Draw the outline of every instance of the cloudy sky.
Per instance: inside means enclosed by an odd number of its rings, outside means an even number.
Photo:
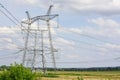
[[[53,43],[55,48],[58,49],[58,54],[57,52],[56,57],[57,67],[93,67],[120,66],[120,22],[120,0],[0,0],[0,3],[16,17],[20,22],[25,19],[26,19],[26,16],[25,11],[29,11],[31,17],[46,14],[49,5],[54,4],[54,6],[51,13],[55,13],[59,14],[59,22],[56,20],[51,21],[51,25],[55,27],[58,26],[55,24],[59,23],[59,28],[52,28]],[[9,19],[8,18],[5,14],[6,14],[10,16],[9,17],[13,19],[4,9],[0,5],[0,65],[4,64],[8,65],[14,62],[18,62],[21,63],[22,57],[22,53],[17,53],[24,45],[23,36],[20,29],[20,26],[15,24],[16,22],[18,25],[17,21],[14,22]],[[51,63],[48,63],[48,66],[51,66]],[[4,15],[3,12],[5,13]]]

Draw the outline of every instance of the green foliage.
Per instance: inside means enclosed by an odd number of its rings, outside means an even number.
[[[16,65],[11,65],[9,70],[5,71],[2,72],[4,73],[1,73],[0,78],[0,80],[35,80],[35,76],[30,69],[24,67],[23,65],[15,64]]]
[[[5,65],[1,65],[3,66],[0,66],[0,70],[2,71],[7,69],[9,68]]]
[[[10,73],[8,71],[4,71],[0,76],[0,80],[11,80],[13,79],[9,78]]]

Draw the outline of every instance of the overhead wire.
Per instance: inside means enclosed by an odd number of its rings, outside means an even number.
[[[116,61],[116,58],[109,58],[107,59],[97,60],[93,60],[89,61],[91,60],[87,61],[57,61],[57,63],[66,64],[71,64],[72,62],[72,64],[85,63],[93,63],[104,62],[108,61],[106,62]],[[51,62],[45,62],[48,63],[53,63]]]
[[[7,17],[7,14],[0,10],[7,18],[17,25],[19,25],[14,21],[15,20],[19,23],[19,21],[7,10],[4,6],[0,4],[7,12],[11,15],[14,19],[13,21],[8,15]],[[87,35],[80,34],[80,35],[85,36],[92,39],[98,40],[103,42],[107,42],[108,41],[101,40],[91,36]],[[94,46],[99,47],[101,46],[94,45]],[[90,44],[85,42],[87,44],[92,45],[90,42]],[[74,33],[75,33],[77,32],[72,32]],[[66,63],[68,62],[63,62]],[[73,31],[69,31],[71,32]],[[51,1],[52,1],[53,0],[51,0]],[[21,24],[21,23],[20,22],[20,24]],[[76,63],[77,63],[77,62],[76,61]]]
[[[12,20],[5,12],[3,12],[1,9],[2,13],[14,23],[15,23],[15,25],[16,25],[23,27],[26,29],[25,26],[22,25],[21,22],[3,4],[0,3],[1,7],[13,18]],[[13,20],[13,19],[15,19]],[[14,20],[16,20],[14,21]],[[15,22],[15,21],[17,21]],[[18,22],[16,23],[16,22]],[[19,23],[17,24],[17,23]],[[21,28],[20,29],[21,29]]]
[[[2,13],[11,21],[16,25],[18,25],[15,21],[11,19],[8,15],[1,10],[0,11]]]
[[[13,19],[10,18],[5,12],[2,11],[2,12],[6,17],[9,18],[14,24],[19,26],[20,25],[21,26],[21,30],[23,30],[22,27],[24,27],[24,30],[26,30],[27,31],[28,29],[25,28],[25,26],[24,26],[19,22],[19,20],[6,8],[0,3],[1,6]],[[32,32],[29,31],[30,34],[31,34],[30,36],[31,36],[31,38],[35,36],[32,34]],[[17,23],[15,21],[17,21]],[[14,21],[14,20],[16,20]],[[13,19],[14,19],[14,20]],[[17,24],[18,23],[18,24]]]
[[[17,18],[8,9],[4,7],[4,5],[1,2],[0,5],[8,13],[7,15],[4,11],[0,10],[9,20],[12,21],[14,24],[19,26],[19,24],[21,24]],[[8,14],[10,15],[11,17],[8,16]],[[11,18],[11,17],[13,17]],[[14,18],[12,19],[12,18]],[[17,23],[16,22],[17,21]],[[10,28],[11,29],[11,27]],[[13,42],[12,43],[13,44]],[[14,20],[13,19],[14,19]],[[19,23],[19,24],[18,23]],[[15,44],[15,43],[14,44]]]
[[[76,40],[71,38],[67,38],[74,41],[80,42],[84,44],[91,45],[99,48],[102,48],[102,49],[107,49],[107,50],[109,49],[110,50],[110,48],[95,44],[92,44],[93,43],[85,42],[85,41]],[[98,39],[90,36],[89,38],[92,38],[96,40],[98,40],[104,42],[105,43],[113,44],[113,45],[119,45],[119,44],[114,44],[114,43],[111,43],[106,41],[100,40]],[[81,36],[81,35],[84,36],[85,36],[76,32],[72,31],[68,29],[65,29],[65,31],[69,31],[69,32],[76,33],[76,34]],[[120,50],[114,50],[115,52],[119,52]],[[63,36],[58,35],[59,37],[63,37]],[[87,35],[87,38],[89,35]],[[64,38],[65,38],[65,37]]]
[[[64,37],[60,35],[57,34],[58,37],[65,39],[69,39],[70,41],[77,42],[81,42],[76,44],[81,44],[79,43],[84,44],[85,44],[96,47],[100,49],[105,49],[110,51],[112,49],[98,45],[86,42],[78,40],[73,39],[73,36],[72,38]],[[77,47],[89,50],[96,51],[101,51],[97,49],[95,49],[93,47],[93,49],[89,47],[90,48],[86,48],[81,46],[77,46]],[[119,53],[119,51],[115,50],[112,51]],[[74,44],[73,46],[75,46]]]
[[[67,38],[57,34],[58,37],[65,39],[69,39],[70,41],[74,41],[81,42],[88,45],[92,45],[96,47],[105,49],[110,50],[110,49],[106,47],[100,46],[93,44],[82,41],[71,39],[73,38]],[[94,51],[101,51],[96,49],[85,48],[81,46],[82,47],[79,46],[77,47],[84,49],[82,48],[89,50],[87,49]],[[111,60],[119,60],[120,58],[120,57],[116,57],[116,58],[107,59],[108,61]],[[60,63],[82,63],[80,62],[57,62]],[[71,47],[75,48],[73,47],[76,45],[71,45],[73,46],[69,46]],[[113,51],[118,53],[120,52],[118,51]],[[102,61],[107,61],[105,60],[99,60]],[[96,62],[100,62],[98,61],[93,61]],[[69,45],[71,44],[66,44]]]
[[[108,43],[117,45],[119,44],[112,43],[112,42],[100,39],[97,38],[89,35],[76,32],[62,27],[58,28],[61,29],[65,31],[74,33],[80,36],[86,37],[92,39],[105,43]]]
[[[103,52],[97,49],[85,48],[81,46],[78,48],[82,49],[80,48],[85,49],[86,49],[90,51],[92,51]],[[120,58],[120,57],[115,57],[117,58],[112,58],[107,61],[111,60],[119,60]],[[69,44],[66,45],[73,45],[68,47],[71,47],[75,48],[75,45]],[[72,63],[70,62],[59,62],[62,63]],[[71,62],[74,63],[81,63],[79,62]],[[74,40],[68,39],[71,41],[76,41]],[[65,37],[59,36],[57,36],[63,38]],[[114,51],[118,53],[120,52],[118,51]],[[99,48],[103,48],[104,47],[100,47],[100,45]],[[93,61],[96,62],[100,62],[98,61]],[[106,61],[107,60],[104,60],[102,61]],[[98,47],[98,46],[97,46],[97,47]]]
[[[59,63],[76,63],[74,64],[79,63],[84,63],[97,62],[101,62],[113,60],[119,60],[120,58],[120,57],[117,57],[108,59],[103,60],[93,61],[86,61],[88,62],[84,61],[72,62],[56,62]],[[77,46],[80,48],[85,49],[92,51],[90,50],[100,52],[100,50],[95,49],[85,48],[81,46]],[[65,37],[58,35],[57,34],[58,37],[66,39],[65,38]],[[75,48],[75,45],[69,44],[66,43],[68,45],[72,45],[73,46],[69,46]],[[77,41],[69,38],[70,42],[72,41],[70,40],[75,41]],[[102,48],[104,47],[97,46],[96,47]],[[49,63],[53,63],[51,62],[46,62]],[[89,42],[88,45],[90,45]],[[108,49],[107,47],[106,49]],[[67,39],[68,39],[68,38],[67,37]],[[80,42],[81,42],[81,41],[80,40]],[[117,51],[116,50],[116,52],[117,52]],[[119,52],[118,51],[118,53],[119,53]],[[65,43],[64,43],[64,44],[65,44]]]
[[[22,27],[24,27],[25,29],[28,30],[25,28],[25,26],[22,25],[21,22],[7,8],[5,8],[5,6],[3,6],[3,4],[0,3],[1,7],[11,16],[10,18],[5,12],[2,11],[2,10],[0,10],[9,20],[12,21],[15,25],[17,25],[17,26],[22,26],[20,28],[22,30]],[[31,36],[33,36],[32,34]],[[11,18],[11,17],[13,17]],[[14,18],[12,19],[12,18]],[[13,19],[15,19],[13,20]],[[14,20],[16,20],[14,21]],[[16,23],[16,22],[18,22]],[[30,32],[30,33],[32,33]],[[10,28],[11,29],[11,28]]]
[[[0,59],[4,59],[12,57],[14,58],[13,54],[14,55],[16,55],[14,56],[19,55],[17,54],[23,51],[24,50],[20,50],[14,53],[10,53],[5,55],[0,55]]]
[[[3,56],[11,55],[19,53],[23,51],[24,50],[20,50],[18,51],[13,53],[9,53],[5,55],[0,55],[0,57]]]
[[[19,23],[20,23],[18,19],[15,17],[14,16],[8,9],[3,6],[4,5],[0,3],[1,7],[6,10],[6,11],[10,16],[14,18],[14,20],[15,20]]]
[[[84,50],[88,50],[88,51],[94,51],[94,52],[103,52],[97,49],[92,49],[92,48],[86,48],[87,47],[77,46],[77,47],[75,45],[71,45],[66,43],[66,45],[68,45],[69,47],[76,48],[76,49],[82,49],[83,50],[84,49]],[[65,44],[65,43],[62,43],[62,44]],[[61,42],[60,42],[61,43]],[[67,48],[68,48],[68,47]]]
[[[76,48],[85,49],[86,50],[86,49],[90,51],[95,51],[95,52],[104,52],[97,49],[85,48],[85,47],[79,46]],[[103,61],[104,62],[104,61],[110,61],[110,60],[120,60],[120,57],[114,57],[114,58],[106,59],[106,60],[92,61],[92,62],[100,62],[101,61],[102,62]],[[67,45],[69,45],[69,47],[75,48],[75,45],[69,44],[66,43]],[[60,62],[60,63],[74,63],[74,62]],[[81,62],[75,62],[75,63],[81,63]],[[118,51],[117,53],[119,53]],[[61,42],[60,42],[61,43]],[[64,44],[65,44],[65,43]],[[71,45],[72,45],[72,46]],[[84,63],[84,62],[83,62]],[[86,63],[86,62],[85,63]]]

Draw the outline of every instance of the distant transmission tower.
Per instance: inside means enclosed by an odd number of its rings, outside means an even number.
[[[22,60],[23,65],[24,65],[31,68],[33,70],[34,70],[36,63],[38,59],[36,58],[40,58],[39,59],[38,63],[42,63],[42,65],[44,73],[46,73],[46,61],[45,57],[47,56],[44,56],[48,53],[51,54],[52,58],[52,62],[53,62],[54,69],[56,69],[56,65],[55,56],[54,52],[57,50],[53,47],[52,37],[50,24],[50,20],[54,19],[54,18],[58,17],[58,14],[51,14],[51,10],[53,6],[54,5],[50,5],[49,9],[48,10],[46,15],[34,16],[36,17],[31,18],[29,13],[30,12],[26,11],[27,16],[27,20],[22,21],[22,31],[24,32],[25,36],[24,38],[25,42],[24,48],[23,51],[24,51],[23,58],[23,62]],[[39,24],[40,21],[45,21],[47,23],[47,27],[45,29],[44,26],[41,27]],[[47,42],[45,40],[47,39],[49,43],[47,45]],[[37,26],[34,24],[37,23]],[[47,32],[47,37],[46,35]],[[43,27],[44,29],[42,29]]]

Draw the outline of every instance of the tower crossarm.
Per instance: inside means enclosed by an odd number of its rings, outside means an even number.
[[[51,20],[58,16],[58,14],[54,14],[52,15],[43,15],[34,17],[29,20],[31,21],[28,20],[22,21],[22,23],[27,24],[31,24],[38,20],[50,21]]]

